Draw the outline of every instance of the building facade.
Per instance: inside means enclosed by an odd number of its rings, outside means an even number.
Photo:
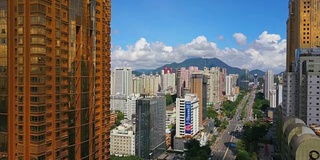
[[[110,66],[110,36],[111,4],[110,0],[96,0],[86,1],[80,0],[56,1],[0,0],[1,33],[0,56],[0,127],[0,139],[1,145],[0,156],[9,159],[35,159],[39,160],[50,159],[100,159],[109,159],[109,122]]]
[[[146,96],[137,100],[136,117],[136,124],[135,147],[135,155],[145,159],[154,159],[160,156],[166,149],[166,136],[165,132],[166,110],[166,100],[164,96]]]
[[[296,49],[296,55],[293,67],[293,72],[287,72],[284,77],[283,103],[283,108],[287,113],[293,110],[295,111],[288,115],[294,115],[303,120],[307,125],[316,124],[320,124],[320,117],[319,119],[320,111],[320,55],[320,50],[316,48],[312,49]]]
[[[274,86],[274,73],[270,70],[269,70],[265,73],[265,77],[264,90],[265,99],[270,100],[270,91],[274,89],[275,89]]]
[[[277,96],[276,91],[277,90],[273,89],[269,91],[269,95],[270,107],[272,108],[276,108],[277,106]]]
[[[199,100],[195,94],[186,94],[184,98],[177,98],[176,101],[176,138],[192,137],[198,133],[200,128],[199,117]]]
[[[282,113],[284,117],[287,116],[295,116],[296,114],[296,112],[298,97],[297,91],[298,93],[298,89],[296,86],[297,82],[296,78],[295,73],[290,72],[286,72],[283,77],[284,77],[283,89],[283,93],[282,100],[283,98],[282,109],[283,109]]]
[[[113,72],[113,76],[111,82],[112,80],[112,90],[111,94],[122,94],[126,96],[129,96],[132,92],[132,69],[129,67],[117,67]]]
[[[276,88],[277,100],[276,104],[277,106],[281,105],[283,100],[282,101],[283,93],[283,82],[282,81],[278,83]]]
[[[213,104],[215,104],[219,103],[221,99],[220,98],[222,91],[223,87],[220,84],[220,74],[221,76],[220,68],[216,67],[209,68],[211,69],[205,67],[204,69],[204,73],[207,77],[207,101]]]
[[[318,135],[316,135],[314,130],[313,130],[308,126],[302,120],[298,118],[293,116],[290,116],[283,119],[283,123],[279,131],[281,135],[279,138],[280,138],[280,145],[281,159],[286,160],[293,160],[302,159],[300,160],[309,159],[319,159],[320,145],[320,139]]]
[[[254,86],[257,87],[258,85],[258,75],[256,74],[254,74]]]
[[[126,156],[135,155],[135,126],[129,121],[125,123],[124,123],[112,130],[111,129],[110,136],[110,153],[111,155],[120,156]]]
[[[191,93],[195,94],[199,99],[199,121],[201,127],[204,119],[205,120],[207,116],[206,114],[207,110],[207,76],[201,72],[195,72],[191,74],[191,76],[190,89]]]
[[[130,96],[118,95],[111,95],[111,101],[110,105],[111,107],[111,111],[119,111],[123,113],[124,114],[124,118],[127,119],[131,120],[135,117],[136,107],[136,100],[140,98],[140,94],[131,94]]]
[[[177,70],[176,74],[177,88],[177,97],[182,97],[183,95],[182,96],[183,89],[188,88],[189,88],[190,78],[192,72],[197,71],[198,71],[198,67],[190,66],[187,70],[185,67],[181,67],[181,68]]]
[[[175,94],[176,92],[176,77],[175,73],[174,73],[172,68],[169,68],[165,67],[162,71],[161,77],[161,81],[162,91],[168,94]]]
[[[320,27],[312,27],[314,26],[318,26],[319,20],[316,18],[320,16],[320,12],[317,7],[320,6],[320,1],[304,0],[305,1],[297,0],[289,0],[289,14],[287,22],[287,56],[286,61],[287,59],[286,68],[288,73],[293,71],[292,65],[294,61],[295,55],[295,50],[299,48],[312,48],[320,46],[320,42],[319,38],[320,34]]]

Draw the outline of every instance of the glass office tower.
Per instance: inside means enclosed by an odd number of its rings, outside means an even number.
[[[111,4],[110,0],[0,0],[0,127],[0,157],[6,159],[34,159],[38,160],[47,159],[109,159],[109,122],[110,64],[110,34]]]

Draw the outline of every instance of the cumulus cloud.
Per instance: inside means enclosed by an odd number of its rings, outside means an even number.
[[[129,45],[124,49],[119,46],[113,46],[111,58],[112,58],[112,67],[128,65],[135,69],[153,69],[168,63],[177,62],[181,62],[188,58],[197,57],[218,58],[231,66],[250,69],[260,69],[265,71],[269,69],[279,72],[285,70],[286,48],[286,40],[281,38],[278,34],[270,34],[265,30],[257,39],[250,43],[244,48],[239,49],[230,47],[223,48],[219,48],[215,42],[209,42],[205,36],[199,36],[187,43],[176,46],[169,46],[161,42],[149,42],[144,38],[140,38],[135,44]],[[240,36],[237,33],[238,40],[246,35]],[[246,38],[242,39],[241,43],[246,42]]]
[[[245,45],[246,43],[247,38],[244,34],[240,33],[234,33],[233,36],[233,38],[235,38],[237,44],[241,45]]]

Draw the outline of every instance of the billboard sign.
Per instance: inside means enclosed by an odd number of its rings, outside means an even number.
[[[185,104],[185,134],[188,135],[188,134],[191,135],[192,124],[191,119],[191,103],[190,101],[186,101]]]

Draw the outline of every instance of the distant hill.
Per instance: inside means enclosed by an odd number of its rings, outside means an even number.
[[[160,74],[162,69],[165,67],[172,68],[175,70],[180,68],[183,67],[196,66],[200,69],[203,69],[205,66],[210,68],[213,67],[217,67],[226,68],[227,70],[227,74],[237,74],[242,75],[242,70],[239,68],[230,66],[225,63],[219,59],[217,58],[190,58],[180,63],[176,63],[176,62],[169,64],[167,64],[153,70],[143,69],[139,69],[132,72],[137,75],[141,75],[143,73],[147,74],[152,73],[158,73]],[[250,70],[250,74],[258,74],[259,77],[264,75],[264,72],[260,70],[256,69],[251,71]]]
[[[251,70],[250,73],[250,74],[254,75],[252,74],[256,74],[260,77],[264,75],[266,73],[260,70],[256,69],[255,70]]]

